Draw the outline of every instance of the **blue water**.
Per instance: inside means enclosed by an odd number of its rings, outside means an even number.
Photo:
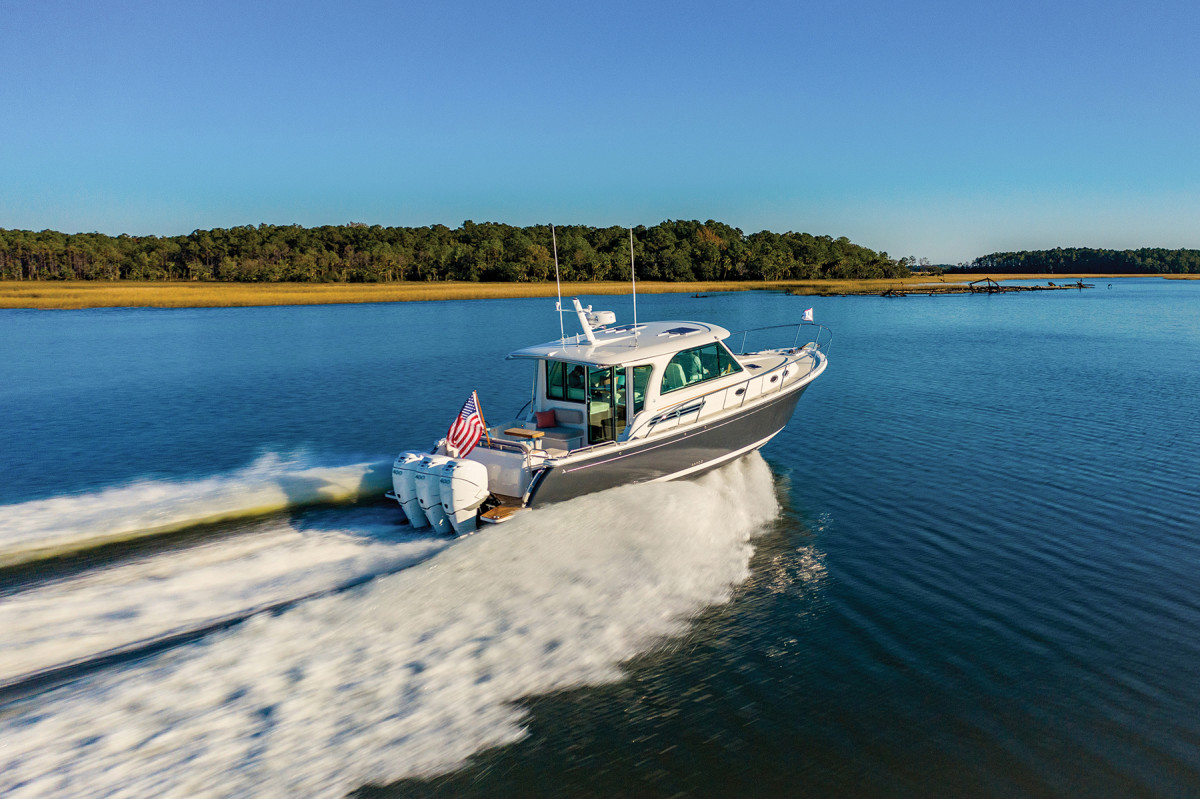
[[[638,317],[711,320],[732,330],[795,321],[807,306],[835,332],[828,370],[802,399],[791,425],[754,459],[689,485],[600,495],[450,546],[398,526],[392,507],[371,504],[375,471],[400,449],[429,446],[475,388],[490,423],[508,420],[528,397],[529,364],[503,361],[507,351],[559,335],[551,300],[516,300],[252,309],[0,311],[0,549],[35,535],[85,540],[97,530],[206,521],[203,528],[81,563],[74,559],[0,571],[0,620],[24,619],[0,650],[1,741],[55,742],[6,756],[0,788],[37,794],[69,783],[85,794],[167,784],[166,795],[188,795],[187,778],[216,792],[339,794],[367,784],[397,795],[1190,795],[1200,791],[1200,405],[1200,281],[1101,280],[1093,290],[995,296],[802,298],[759,293],[639,296]],[[26,675],[73,660],[86,665],[65,677],[17,690]],[[186,642],[143,652],[133,644],[190,629]],[[629,298],[582,298],[629,320]],[[321,490],[351,484],[335,498],[358,504],[323,506]],[[125,713],[136,719],[133,738],[114,734]],[[183,754],[175,761],[148,742],[163,739]],[[193,701],[199,672],[211,699]],[[97,652],[133,652],[88,666]],[[163,704],[130,693],[149,685]],[[325,663],[340,646],[354,658]],[[338,709],[370,695],[356,713]],[[303,709],[288,702],[303,687]]]

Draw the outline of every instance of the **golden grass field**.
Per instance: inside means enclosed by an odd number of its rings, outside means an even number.
[[[155,307],[166,308],[295,305],[537,297],[555,297],[555,283],[516,283],[412,282],[381,284],[238,283],[140,281],[0,281],[0,308],[69,309],[104,307]],[[982,279],[983,275],[956,275],[942,278],[926,276],[885,280],[736,281],[675,283],[639,281],[636,289],[641,293],[698,293],[757,290],[790,291],[795,294],[823,296],[878,293],[897,286],[943,282],[967,282]],[[562,296],[627,294],[631,288],[628,282],[577,282],[562,284]],[[1039,279],[1112,278],[1116,275],[990,275],[994,279]]]

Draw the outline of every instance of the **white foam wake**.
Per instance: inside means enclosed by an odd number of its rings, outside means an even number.
[[[353,590],[304,602],[277,616],[269,614],[133,667],[90,678],[8,709],[0,722],[0,794],[21,796],[57,793],[178,796],[246,794],[340,796],[362,784],[448,771],[479,750],[521,737],[522,711],[510,703],[523,696],[620,678],[619,663],[682,629],[688,617],[706,605],[727,600],[732,586],[747,578],[752,536],[778,512],[770,471],[757,454],[693,482],[631,486],[546,508],[462,541],[421,564]]]
[[[127,562],[104,569],[49,582],[0,599],[0,630],[4,631],[0,655],[0,686],[16,684],[33,676],[217,624],[340,587],[373,575],[394,571],[430,556],[449,544],[446,538],[416,534],[399,524],[400,510],[395,506],[323,514],[298,528],[285,519],[272,519],[250,527],[243,534]]]
[[[0,507],[0,566],[9,566],[108,544],[180,530],[191,526],[253,516],[304,505],[352,501],[362,496],[384,493],[390,486],[390,462],[367,462],[332,466],[316,464],[304,456],[288,457],[268,453],[249,466],[231,473],[187,481],[146,480],[82,495],[61,496]]]

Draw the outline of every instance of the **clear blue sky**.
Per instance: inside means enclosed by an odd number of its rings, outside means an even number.
[[[804,2],[535,3],[435,2],[0,2],[0,227],[172,235],[203,228],[259,223],[425,225],[478,221],[608,225],[654,224],[665,219],[718,219],[751,232],[764,229],[844,236],[874,249],[954,263],[997,250],[1066,246],[1200,248],[1200,5],[1196,1]]]

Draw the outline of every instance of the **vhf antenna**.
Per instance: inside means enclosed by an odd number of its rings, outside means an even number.
[[[565,343],[565,330],[562,315],[563,311],[561,301],[561,285],[559,275],[559,267],[557,255],[556,237],[554,225],[551,223],[552,241],[556,278],[556,284],[558,299],[556,307],[559,313],[560,321],[560,341]]]
[[[630,240],[631,276],[632,288],[633,310],[633,327],[635,335],[635,348],[637,348],[639,331],[637,325],[636,298],[636,281],[634,261],[634,245],[633,228],[629,228]]]

